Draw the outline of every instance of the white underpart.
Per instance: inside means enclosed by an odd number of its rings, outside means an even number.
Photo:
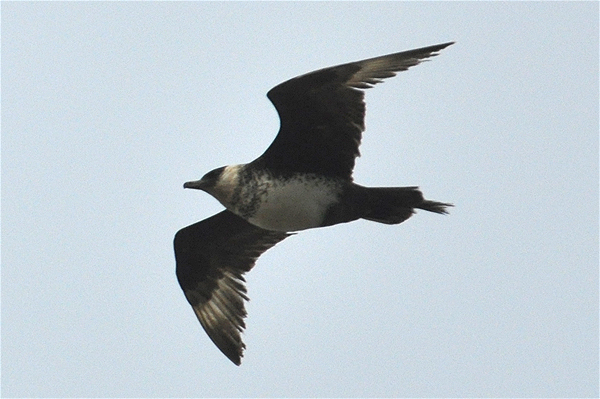
[[[321,225],[326,212],[330,205],[337,202],[340,188],[329,181],[311,176],[307,176],[297,179],[293,179],[280,183],[265,180],[264,184],[268,185],[268,189],[263,191],[260,197],[260,204],[253,216],[248,219],[250,223],[266,229],[280,231],[294,231],[317,227]]]

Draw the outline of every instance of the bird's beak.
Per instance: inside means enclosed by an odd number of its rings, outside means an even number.
[[[206,183],[204,180],[199,180],[195,181],[185,182],[183,186],[184,188],[188,188],[204,190]]]

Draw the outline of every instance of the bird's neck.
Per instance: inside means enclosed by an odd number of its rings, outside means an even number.
[[[218,180],[211,190],[210,194],[218,200],[223,205],[230,210],[234,203],[238,201],[240,186],[244,180],[245,168],[246,164],[239,164],[237,165],[230,165],[225,167]]]

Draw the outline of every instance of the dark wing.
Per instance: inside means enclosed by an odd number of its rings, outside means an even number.
[[[179,283],[205,331],[218,348],[233,362],[239,366],[245,346],[240,334],[245,327],[244,319],[246,315],[244,300],[248,300],[243,274],[253,267],[257,258],[264,252],[291,234],[287,233],[263,230],[226,210],[209,218],[184,228],[176,233],[174,241],[176,264],[176,272]]]
[[[274,141],[262,156],[257,161],[269,168],[320,174],[351,179],[355,159],[359,154],[359,147],[364,126],[365,106],[363,89],[367,89],[387,78],[418,64],[424,59],[435,56],[437,52],[454,43],[445,43],[428,47],[378,57],[318,70],[289,80],[275,87],[268,92],[268,97],[277,109],[281,122],[280,130]]]

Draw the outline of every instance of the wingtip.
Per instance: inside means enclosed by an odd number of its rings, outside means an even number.
[[[243,355],[243,353],[227,353],[223,350],[220,348],[219,348],[224,355],[234,364],[237,366],[240,366]]]
[[[231,362],[237,366],[241,365],[242,360],[246,346],[243,342],[240,342],[240,346],[237,347],[233,350],[225,350],[225,348],[223,348],[219,347],[219,348],[222,352]]]
[[[454,42],[456,41],[449,41],[451,42],[442,43],[437,45],[431,46],[429,47],[432,49],[433,55],[432,53],[433,56],[438,55],[438,52],[456,43]]]

